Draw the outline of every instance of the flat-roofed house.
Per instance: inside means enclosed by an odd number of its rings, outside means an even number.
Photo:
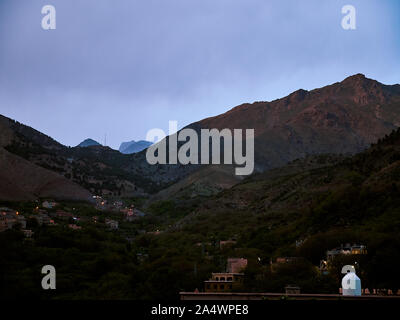
[[[230,292],[242,283],[244,277],[244,273],[242,271],[246,268],[247,264],[247,259],[241,258],[228,258],[226,272],[218,273],[212,273],[211,279],[204,281],[205,288],[205,292]]]

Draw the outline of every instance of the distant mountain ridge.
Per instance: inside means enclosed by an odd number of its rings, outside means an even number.
[[[129,142],[125,142],[121,143],[119,150],[121,153],[126,154],[131,154],[136,153],[148,148],[148,147],[152,145],[152,143],[144,140],[136,141],[133,140]]]
[[[94,140],[89,138],[90,139],[86,139],[80,143],[80,144],[76,146],[79,147],[84,147],[97,146],[101,146],[101,144]]]

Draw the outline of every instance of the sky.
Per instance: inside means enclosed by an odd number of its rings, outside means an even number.
[[[340,81],[353,74],[360,73],[386,84],[400,83],[400,0],[302,0],[28,0],[0,0],[0,114],[33,127],[66,145],[75,146],[88,137],[104,143],[116,150],[123,141],[145,139],[147,131],[159,127],[168,133],[168,120],[177,120],[179,129],[198,120],[223,113],[244,102],[268,101],[283,97],[300,88],[309,90]],[[356,30],[342,29],[342,6],[352,4],[356,10]],[[43,5],[53,5],[56,10],[56,30],[42,30]]]

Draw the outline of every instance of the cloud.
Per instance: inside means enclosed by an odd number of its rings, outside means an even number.
[[[45,31],[41,29],[41,7],[50,2],[39,0],[28,1],[6,0],[0,3],[0,113],[10,116],[44,131],[64,143],[73,145],[88,137],[101,140],[106,131],[110,137],[111,146],[117,148],[122,140],[142,139],[148,129],[155,127],[167,128],[168,120],[178,120],[181,126],[208,116],[215,115],[243,102],[275,99],[299,88],[311,89],[340,80],[349,75],[360,72],[384,82],[399,82],[399,29],[391,26],[399,24],[398,4],[394,1],[352,1],[357,10],[357,30],[345,31],[340,26],[342,1],[300,1],[228,0],[143,0],[139,1],[123,0],[50,1],[57,8],[57,30]],[[74,130],[68,130],[73,122]]]

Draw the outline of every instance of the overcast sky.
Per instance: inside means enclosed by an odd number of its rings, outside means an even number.
[[[300,88],[311,89],[339,81],[352,74],[361,73],[386,84],[400,83],[400,0],[357,1],[317,0],[290,1],[276,0],[15,0],[0,0],[0,113],[36,128],[66,145],[74,146],[89,137],[103,143],[105,133],[109,147],[118,148],[123,141],[144,139],[148,130],[154,128],[168,129],[168,120],[177,120],[180,128],[192,122],[222,113],[241,103],[280,98]],[[356,8],[356,30],[345,30],[341,27],[342,5],[351,4]],[[56,30],[43,30],[41,8],[48,3],[56,7]]]

